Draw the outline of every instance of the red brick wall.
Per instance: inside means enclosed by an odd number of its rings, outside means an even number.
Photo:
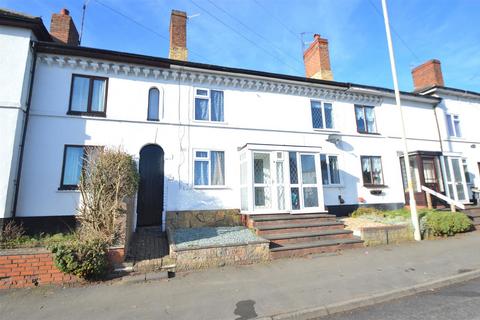
[[[31,287],[38,285],[51,284],[58,284],[79,281],[77,277],[65,274],[58,270],[54,264],[52,254],[45,250],[39,248],[34,250],[7,250],[4,252],[0,252],[0,289]]]
[[[434,86],[444,86],[444,82],[442,73],[441,68],[441,64],[439,60],[434,59],[428,61],[412,70],[412,73],[415,91]]]

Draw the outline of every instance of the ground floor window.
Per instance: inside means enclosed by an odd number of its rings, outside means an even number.
[[[364,185],[383,185],[384,183],[382,165],[380,156],[361,156],[362,176]]]
[[[87,155],[97,149],[102,147],[91,146],[71,145],[66,145],[64,151],[62,174],[60,189],[67,190],[73,190],[78,189],[78,184],[79,184],[82,171],[85,167]]]
[[[194,156],[194,186],[221,186],[225,185],[225,158],[224,151],[218,151],[196,150]]]
[[[323,185],[333,185],[340,184],[340,175],[338,165],[338,156],[333,155],[329,155],[321,154],[320,157],[321,166],[322,180]]]

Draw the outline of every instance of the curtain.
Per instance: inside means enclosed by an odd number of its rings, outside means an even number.
[[[71,111],[77,111],[86,112],[88,104],[89,84],[89,79],[84,77],[75,76],[73,79],[73,84],[71,102]]]
[[[363,180],[364,184],[371,184],[372,182],[371,175],[371,171],[370,158],[368,157],[363,157],[365,158],[361,158],[362,168]]]
[[[381,161],[380,157],[372,157],[372,163],[373,183],[376,184],[383,184],[383,177],[382,170]]]
[[[215,151],[211,151],[211,184],[214,185],[224,185],[225,183],[225,178],[224,157],[224,152]]]
[[[365,110],[367,127],[367,131],[370,133],[375,133],[376,131],[375,117],[374,112],[374,108],[370,107],[366,107]]]
[[[332,129],[334,126],[332,110],[333,108],[331,103],[324,103],[325,122],[325,125],[327,129]]]
[[[365,125],[364,112],[364,108],[361,106],[355,106],[355,111],[357,126],[357,131],[360,132],[365,132],[366,130]]]
[[[78,185],[80,178],[82,168],[83,164],[83,159],[84,151],[83,147],[67,147],[65,152],[66,152],[64,168],[63,185]]]
[[[209,120],[208,111],[208,101],[207,99],[197,98],[195,100],[195,120],[204,120],[208,121]]]
[[[208,185],[208,161],[206,161],[196,160],[194,166],[194,184],[197,185]]]
[[[223,91],[219,91],[211,90],[211,121],[218,121],[223,122],[224,120],[224,95]]]
[[[323,121],[321,107],[321,103],[318,101],[311,101],[311,110],[312,122],[313,128],[318,128],[322,129],[323,127]]]
[[[156,88],[152,88],[149,90],[148,107],[148,120],[154,120],[158,121],[159,119],[159,90]]]
[[[93,80],[92,95],[92,101],[91,110],[94,112],[102,112],[106,109],[104,109],[105,93],[105,80]]]

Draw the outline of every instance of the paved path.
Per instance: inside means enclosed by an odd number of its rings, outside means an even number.
[[[321,320],[426,320],[467,320],[480,319],[480,278],[466,283],[445,288],[427,293],[420,294],[395,301],[357,310],[354,311],[325,318]]]
[[[0,316],[1,320],[16,319],[82,319],[234,319],[250,319],[256,316],[266,316],[335,303],[414,285],[472,270],[480,269],[480,232],[475,232],[450,239],[346,251],[339,255],[321,256],[303,259],[279,260],[267,264],[236,267],[227,267],[180,275],[173,279],[136,284],[119,282],[76,288],[41,288],[0,292]]]

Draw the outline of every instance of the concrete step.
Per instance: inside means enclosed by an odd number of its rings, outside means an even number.
[[[254,216],[250,218],[251,223],[250,227],[265,226],[269,226],[278,224],[293,223],[301,223],[299,224],[308,223],[313,223],[327,221],[336,221],[336,215],[326,214],[303,214],[301,215],[287,214],[285,215],[276,215]]]
[[[314,232],[299,232],[293,233],[271,234],[264,235],[263,237],[271,242],[271,248],[282,246],[287,244],[316,241],[321,240],[343,239],[347,239],[352,238],[353,233],[351,230],[339,229],[335,229],[331,230],[327,230]]]
[[[464,212],[467,216],[472,217],[480,217],[480,208],[476,208],[478,209],[471,209],[461,211]]]
[[[328,230],[335,229],[344,229],[344,223],[337,221],[324,221],[326,222],[304,223],[287,223],[277,224],[269,226],[259,226],[255,228],[257,230],[257,234],[262,236],[268,234],[280,234],[300,232],[312,232]]]
[[[354,248],[359,248],[363,247],[363,241],[355,237],[350,239],[338,239],[326,240],[307,242],[301,243],[289,244],[271,249],[272,258],[277,259],[277,258],[296,257],[306,256],[306,255],[319,253],[334,252],[340,250]]]
[[[480,225],[480,216],[478,217],[470,217],[470,218],[475,226],[476,226]]]

